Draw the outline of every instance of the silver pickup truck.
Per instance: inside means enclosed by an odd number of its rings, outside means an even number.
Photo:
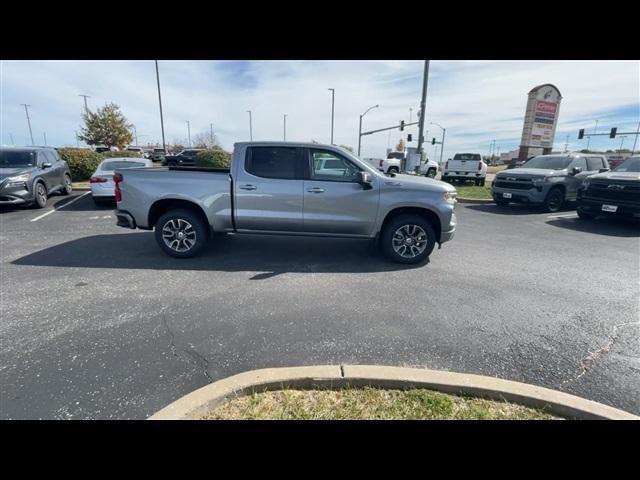
[[[178,167],[116,170],[114,174],[117,224],[122,227],[155,230],[155,237],[161,249],[172,257],[191,257],[199,253],[213,233],[231,233],[324,236],[375,239],[383,251],[394,261],[409,264],[421,262],[429,256],[435,246],[453,238],[456,227],[456,189],[449,184],[428,178],[408,175],[386,175],[344,149],[330,145],[283,142],[247,142],[235,144],[230,170],[192,167]]]

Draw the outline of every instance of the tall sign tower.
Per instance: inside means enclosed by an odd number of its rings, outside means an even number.
[[[530,157],[530,149],[543,150],[542,154],[548,154],[552,151],[559,113],[559,109],[562,97],[557,87],[551,84],[544,84],[534,87],[528,94],[528,99],[526,107],[523,130],[518,159],[519,163],[525,161]]]

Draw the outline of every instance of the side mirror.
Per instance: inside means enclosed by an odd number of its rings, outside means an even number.
[[[582,168],[580,167],[573,167],[570,172],[571,173],[569,174],[574,176],[582,172]]]
[[[365,188],[363,189],[371,189],[372,187],[372,177],[370,173],[362,171],[358,171],[356,175],[356,182],[360,184]]]
[[[42,165],[43,170],[44,169],[53,167],[52,166],[52,164],[48,162],[44,162]]]
[[[602,173],[607,172],[610,170],[607,168],[602,168],[600,169],[599,169],[598,173]]]

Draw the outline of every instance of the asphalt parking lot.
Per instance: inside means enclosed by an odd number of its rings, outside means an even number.
[[[493,205],[457,205],[459,224],[456,238],[431,254],[430,263],[413,268],[390,263],[369,251],[367,241],[227,235],[213,241],[201,257],[184,260],[170,259],[157,248],[152,233],[118,228],[110,207],[95,207],[89,196],[77,191],[73,197],[52,197],[46,210],[0,209],[1,303],[0,419],[144,419],[175,399],[207,383],[248,369],[300,365],[350,363],[413,366],[490,375],[558,389],[640,414],[640,225],[615,221],[581,222],[571,210],[552,215],[527,207],[500,208]]]

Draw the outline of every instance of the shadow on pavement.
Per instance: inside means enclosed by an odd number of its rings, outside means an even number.
[[[372,252],[370,241],[366,240],[301,237],[280,237],[261,235],[225,235],[212,239],[198,257],[189,259],[175,259],[162,252],[156,243],[152,232],[137,232],[133,233],[94,235],[67,242],[27,255],[11,263],[19,265],[62,267],[219,271],[233,272],[244,271],[260,271],[251,280],[267,279],[282,273],[292,272],[303,273],[358,273],[395,271],[421,267],[427,264],[405,265],[390,262],[380,254]]]
[[[594,220],[584,220],[577,218],[555,218],[547,220],[547,224],[557,227],[588,233],[611,236],[622,237],[640,237],[640,222],[632,220],[628,220],[609,218],[601,218]]]
[[[511,204],[503,206],[499,206],[495,204],[479,204],[477,205],[466,205],[466,208],[482,212],[503,215],[521,215],[544,214],[546,213],[541,206],[528,205],[524,204]],[[562,208],[558,213],[575,211],[575,205],[569,205]]]
[[[8,205],[4,205],[0,206],[0,214],[14,212],[21,212],[33,213],[44,212],[48,209],[52,209],[57,210],[63,207],[63,211],[96,211],[115,210],[116,206],[115,201],[111,203],[107,203],[103,205],[96,206],[93,201],[90,194],[86,195],[78,200],[74,200],[87,192],[84,191],[74,191],[71,196],[65,196],[59,193],[53,194],[49,197],[45,208],[41,209],[37,209],[30,206],[18,205],[14,206]]]

